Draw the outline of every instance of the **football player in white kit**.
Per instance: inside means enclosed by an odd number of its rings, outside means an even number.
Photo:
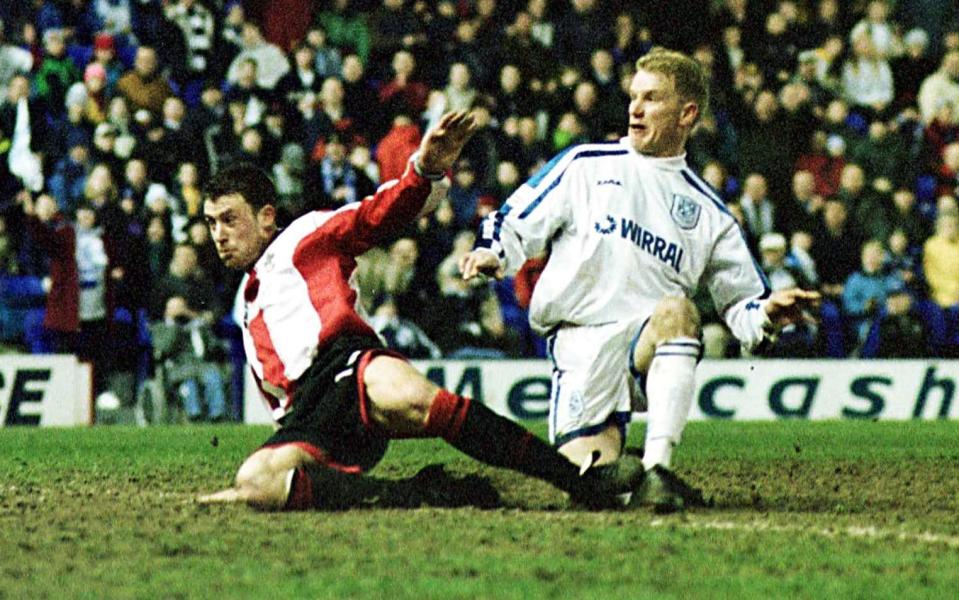
[[[503,206],[482,223],[475,249],[460,262],[465,280],[482,274],[499,277],[515,273],[527,259],[548,250],[549,260],[536,286],[529,309],[533,330],[547,337],[553,368],[549,429],[550,440],[573,462],[585,466],[616,461],[622,452],[632,412],[648,412],[643,462],[649,473],[644,497],[633,500],[663,510],[682,509],[684,498],[661,482],[674,477],[668,469],[674,446],[679,442],[693,401],[696,365],[702,352],[700,317],[690,298],[705,285],[730,330],[748,350],[758,350],[785,324],[809,318],[819,301],[819,293],[797,289],[771,292],[761,269],[752,258],[738,224],[713,190],[687,166],[684,144],[708,102],[708,81],[699,64],[682,53],[657,48],[640,59],[630,87],[629,135],[617,142],[576,145],[555,157],[507,199]]]

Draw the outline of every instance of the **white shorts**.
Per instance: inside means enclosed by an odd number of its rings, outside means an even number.
[[[553,365],[549,426],[550,442],[559,447],[575,438],[597,434],[613,423],[619,427],[625,439],[632,412],[645,412],[647,407],[641,374],[632,367],[632,351],[648,319],[648,315],[633,320],[594,326],[562,327],[548,338],[548,346]]]

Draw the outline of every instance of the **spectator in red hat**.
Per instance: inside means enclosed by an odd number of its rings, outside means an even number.
[[[95,35],[93,43],[93,59],[91,64],[95,63],[101,65],[104,69],[106,73],[106,81],[105,92],[108,97],[112,97],[114,89],[118,81],[125,71],[123,64],[118,60],[114,38],[108,33],[102,32]]]

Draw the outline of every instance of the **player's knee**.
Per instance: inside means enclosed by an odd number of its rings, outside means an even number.
[[[695,305],[687,298],[679,296],[670,296],[659,301],[650,319],[650,325],[655,331],[659,339],[668,339],[678,337],[685,337],[698,338],[701,332],[700,317],[699,312]]]
[[[432,403],[438,388],[406,362],[389,357],[383,357],[373,360],[365,371],[364,382],[366,386],[371,414],[374,420],[394,433],[408,433],[425,424]]]
[[[409,376],[397,381],[394,392],[394,401],[393,405],[396,412],[402,415],[403,420],[417,424],[425,424],[431,405],[436,394],[435,386],[425,379],[419,376]]]

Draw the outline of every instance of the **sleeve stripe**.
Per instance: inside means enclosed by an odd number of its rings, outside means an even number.
[[[706,183],[700,179],[694,173],[682,169],[681,173],[688,183],[703,195],[712,201],[721,212],[732,217],[731,213],[722,201],[716,194],[712,192],[711,187]]]
[[[686,181],[701,194],[707,198],[723,213],[732,218],[745,244],[746,240],[745,235],[739,223],[720,199],[712,193],[706,190],[710,187],[704,181],[701,186],[697,181],[698,177],[686,170],[682,170],[681,172]],[[763,292],[760,298],[764,299],[771,294],[771,287],[766,275],[750,251],[749,254],[752,262],[763,287]]]
[[[569,152],[573,150],[576,146],[570,146],[562,151],[554,157],[542,167],[527,181],[527,185],[534,188],[538,186],[549,174]]]
[[[542,202],[546,197],[561,181],[569,165],[567,164],[556,179],[521,212],[518,216],[519,219],[523,219],[529,216]],[[609,156],[616,156],[628,154],[628,150],[623,149],[621,150],[590,150],[578,152],[568,161],[571,162],[581,158],[589,158]],[[546,175],[555,165],[555,161],[561,157],[565,156],[565,152],[555,158],[530,180],[527,185],[534,188],[543,181]]]

